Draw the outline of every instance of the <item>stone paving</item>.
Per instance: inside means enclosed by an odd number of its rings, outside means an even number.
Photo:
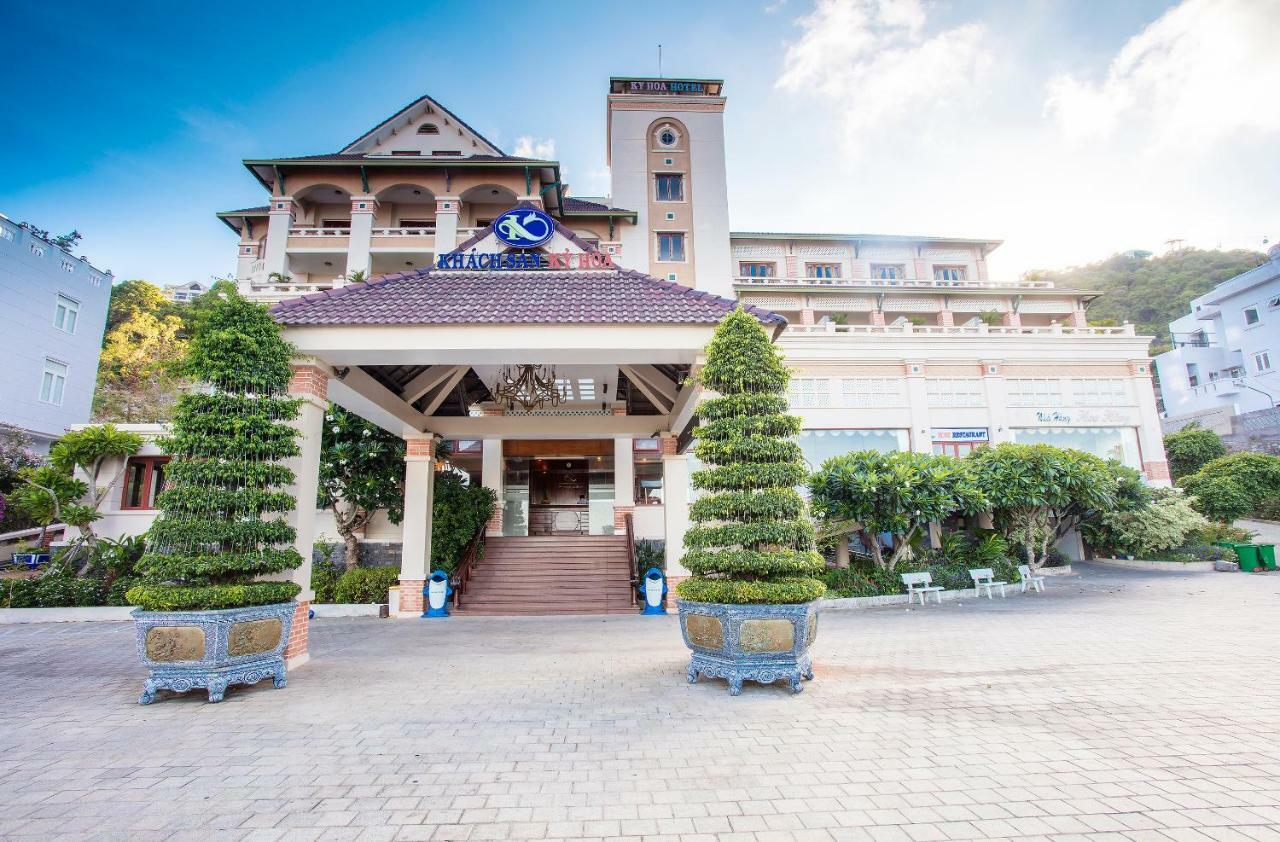
[[[795,698],[782,687],[748,686],[733,699],[722,681],[684,682],[685,655],[674,618],[457,618],[446,621],[334,619],[313,624],[312,663],[292,673],[287,689],[232,689],[218,706],[193,695],[137,706],[141,677],[127,624],[0,626],[0,839],[648,840],[652,842],[774,842],[778,840],[925,842],[976,838],[1182,840],[1280,840],[1280,681],[1275,646],[1280,575],[1139,572],[1089,566],[1076,578],[1050,580],[1047,594],[825,614],[816,649],[817,679]]]

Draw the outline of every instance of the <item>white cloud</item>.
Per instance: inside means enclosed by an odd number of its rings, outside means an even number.
[[[974,85],[992,63],[982,24],[969,23],[932,34],[926,33],[926,11],[920,0],[820,0],[812,13],[797,20],[804,34],[787,49],[784,68],[776,87],[793,92],[812,91],[825,95],[840,111],[846,152],[858,152],[872,133],[879,133],[908,118],[919,118],[934,106],[943,104]]]
[[[1105,139],[1125,131],[1142,135],[1142,145],[1154,148],[1193,148],[1215,142],[1242,130],[1280,131],[1280,110],[1275,107],[1275,94],[1280,88],[1280,62],[1275,51],[1280,39],[1280,11],[1272,0],[1187,0],[1146,27],[1126,43],[1111,63],[1104,81],[1096,84],[1068,74],[1053,77],[1047,84],[1046,112],[1071,140]]]
[[[555,159],[555,138],[540,139],[530,136],[519,136],[516,141],[515,149],[512,154],[517,157],[551,160]]]

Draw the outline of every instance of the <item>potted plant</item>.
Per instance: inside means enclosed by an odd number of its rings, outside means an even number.
[[[200,386],[179,399],[169,436],[160,442],[170,457],[164,490],[156,500],[161,513],[149,531],[147,549],[136,568],[144,582],[129,589],[125,597],[134,606],[137,648],[142,663],[151,670],[139,703],[151,703],[157,690],[207,688],[209,701],[219,702],[229,684],[251,684],[270,676],[278,687],[285,686],[284,648],[289,638],[299,586],[289,581],[262,581],[259,577],[286,572],[303,562],[293,545],[296,531],[284,519],[296,501],[285,489],[295,477],[281,461],[298,453],[294,429],[287,423],[297,415],[298,403],[286,396],[290,375],[290,349],[264,308],[230,293],[212,308],[192,339],[183,369]]]
[[[51,555],[48,551],[38,544],[21,544],[15,550],[13,556],[13,565],[25,564],[30,570],[34,570],[41,565],[46,564],[50,561]]]
[[[692,684],[700,674],[728,679],[731,694],[738,695],[744,679],[767,683],[785,677],[795,693],[802,689],[801,678],[813,678],[809,651],[817,631],[816,601],[825,593],[825,585],[814,577],[825,565],[814,547],[814,529],[798,489],[808,478],[796,437],[801,420],[789,414],[785,391],[790,375],[760,322],[739,308],[722,321],[707,349],[707,360],[698,377],[714,394],[699,405],[694,454],[709,467],[693,473],[693,487],[707,492],[690,506],[691,525],[686,534],[684,564],[694,575],[677,586],[681,630],[692,654],[687,677]]]

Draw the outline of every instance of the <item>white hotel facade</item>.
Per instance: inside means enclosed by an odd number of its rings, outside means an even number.
[[[504,506],[488,528],[492,536],[619,534],[630,517],[636,536],[666,540],[668,573],[676,578],[687,520],[690,429],[700,389],[686,380],[719,318],[737,302],[749,306],[774,334],[795,374],[791,405],[805,421],[801,443],[812,466],[837,453],[868,448],[963,454],[984,442],[1039,442],[1078,448],[1139,468],[1154,485],[1169,482],[1145,338],[1124,327],[1091,327],[1086,314],[1095,293],[990,276],[987,260],[999,240],[938,236],[732,231],[728,203],[722,81],[611,79],[607,100],[610,197],[571,197],[557,162],[509,157],[437,101],[423,96],[334,154],[245,161],[264,191],[263,204],[218,214],[238,236],[238,284],[245,295],[272,304],[287,337],[305,356],[294,384],[305,398],[299,500],[313,494],[321,411],[332,399],[409,441],[404,527],[375,521],[365,538],[401,546],[403,594],[421,585],[429,556],[432,441],[453,440],[454,463],[497,491]],[[491,223],[517,206],[546,210],[556,225],[541,271],[433,268],[445,254],[503,254]],[[564,401],[530,411],[500,404],[492,393],[505,365],[554,365]],[[299,513],[300,547],[325,530],[324,514]],[[145,505],[110,515],[149,519]]]

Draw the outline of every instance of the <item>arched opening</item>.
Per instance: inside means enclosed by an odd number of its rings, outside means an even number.
[[[388,228],[433,232],[435,228],[435,193],[424,185],[408,183],[399,183],[383,189],[376,194],[379,204],[379,217]]]
[[[323,183],[309,186],[295,193],[294,197],[298,205],[299,212],[296,221],[296,226],[336,231],[343,229],[349,230],[351,222],[351,193],[346,189],[333,184]]]
[[[479,229],[491,224],[496,217],[516,204],[517,196],[512,189],[497,184],[482,184],[471,188],[460,194],[463,218],[460,223],[471,229]]]

